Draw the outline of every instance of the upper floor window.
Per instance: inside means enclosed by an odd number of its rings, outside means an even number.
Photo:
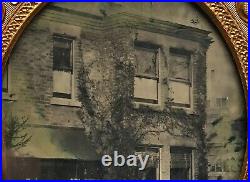
[[[156,104],[158,103],[158,95],[159,73],[159,49],[157,46],[142,42],[135,42],[135,52],[136,62],[135,77],[134,82],[135,80],[134,89],[134,99],[136,102],[140,102]]]
[[[229,99],[227,98],[229,97],[222,97],[220,98],[216,98],[216,104],[217,108],[226,108],[228,104]]]
[[[72,48],[73,40],[62,36],[54,36],[53,39],[53,97],[65,98],[70,99],[72,98],[72,83],[73,65]]]
[[[172,48],[170,49],[169,62],[169,78],[170,82],[171,96],[173,100],[173,104],[174,106],[190,108],[191,107],[192,95],[192,77],[191,60],[191,56],[189,52],[181,49]]]

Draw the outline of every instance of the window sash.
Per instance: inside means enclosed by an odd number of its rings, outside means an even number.
[[[159,94],[158,88],[159,86],[159,57],[160,59],[159,50],[159,46],[146,42],[141,42],[137,41],[135,42],[136,60],[135,78],[134,85],[135,85],[134,92],[134,101],[137,102],[154,104],[158,104]]]
[[[188,176],[185,176],[189,179],[192,179],[193,163],[193,159],[192,150],[191,148],[183,147],[171,147],[170,150],[170,168],[171,172],[173,170],[184,169],[188,170]],[[173,178],[172,176],[169,177]]]
[[[62,37],[56,36],[54,36],[53,51],[53,70],[69,72],[73,73],[73,69],[72,48],[73,40]]]
[[[156,79],[160,78],[159,77],[159,50],[157,49],[148,48],[140,47],[136,46],[138,47],[135,47],[136,55],[137,60],[136,61],[136,76],[141,77]],[[154,61],[151,65],[144,62],[149,62],[153,60],[148,60],[141,58],[137,58],[137,56],[140,57],[137,54],[139,52],[140,52],[142,51],[145,53],[141,55],[145,56],[148,52],[148,54],[152,54]],[[142,67],[143,65],[148,67],[146,67],[147,69],[144,68],[144,71]],[[150,73],[146,73],[147,70]],[[153,67],[154,68],[150,68],[149,66]],[[141,60],[142,59],[144,60]],[[149,70],[150,69],[152,70]]]
[[[170,97],[174,100],[171,103],[173,106],[180,107],[190,108],[191,107],[192,99],[192,95],[191,97],[192,92],[192,88],[190,83],[183,82],[170,80],[169,85],[171,90],[170,91]],[[181,90],[181,94],[180,92]]]
[[[158,98],[159,100],[158,91],[159,84],[158,79],[150,79],[142,77],[137,77],[136,75],[134,83],[134,100],[137,102],[141,102],[154,104],[158,104]],[[153,88],[154,87],[156,88]]]
[[[70,99],[72,95],[72,77],[71,73],[62,71],[58,71],[54,70],[53,73],[53,97],[66,98]]]
[[[189,83],[192,83],[192,75],[191,62],[191,58],[190,53],[186,53],[188,52],[184,50],[177,50],[170,49],[170,54],[169,69],[169,75],[170,79],[177,80]],[[185,75],[181,75],[178,71],[176,67],[177,66],[181,67],[180,64],[187,64],[185,65],[184,65],[184,69],[186,69],[186,73],[183,74]],[[185,60],[178,60],[178,58],[181,58]],[[173,72],[176,71],[178,72]]]
[[[173,96],[171,96],[173,100],[172,103],[173,106],[180,107],[191,108],[192,100],[192,71],[191,56],[191,52],[188,51],[183,49],[177,48],[170,48],[169,70],[169,77],[170,89],[172,89],[172,93],[169,94]],[[179,93],[180,90],[185,91],[184,94]]]
[[[72,98],[72,94],[73,88],[72,90],[73,83],[72,85],[73,79],[72,77],[73,73],[73,40],[66,37],[56,35],[56,36],[53,37],[53,97],[63,98],[70,99]]]

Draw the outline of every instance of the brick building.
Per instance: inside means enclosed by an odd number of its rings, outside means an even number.
[[[82,123],[78,113],[81,107],[81,103],[78,99],[79,92],[78,87],[78,73],[84,64],[89,70],[89,77],[96,85],[95,92],[97,97],[101,99],[105,91],[103,83],[114,69],[110,53],[115,52],[113,45],[113,40],[120,40],[124,52],[134,56],[135,71],[134,76],[134,97],[133,101],[135,109],[145,106],[153,110],[161,112],[164,108],[168,98],[172,99],[171,103],[173,108],[181,109],[198,121],[203,122],[206,118],[205,106],[206,102],[206,53],[211,41],[208,31],[179,24],[124,12],[120,8],[111,10],[92,5],[92,9],[82,11],[78,9],[63,7],[57,4],[47,6],[25,31],[16,46],[10,58],[3,85],[3,112],[29,118],[29,126],[28,130],[32,137],[30,142],[24,147],[14,153],[15,159],[9,162],[9,178],[68,179],[78,178],[85,179],[102,178],[100,158],[82,130]],[[161,133],[159,137],[148,136],[149,145],[148,152],[157,157],[161,161],[149,169],[145,179],[195,179],[199,177],[199,154],[197,148],[200,138],[184,136],[180,131],[175,131],[176,135],[172,135],[168,133]]]

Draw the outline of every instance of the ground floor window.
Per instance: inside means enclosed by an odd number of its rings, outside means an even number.
[[[187,179],[192,179],[192,149],[184,147],[171,147],[170,152],[171,156],[170,179],[180,179],[185,180],[183,179],[189,180]]]
[[[146,167],[142,172],[141,176],[140,174],[141,179],[150,180],[156,180],[160,179],[160,147],[156,146],[142,146],[137,148],[137,154],[148,155],[150,156]]]

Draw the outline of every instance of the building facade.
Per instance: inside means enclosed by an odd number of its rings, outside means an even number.
[[[103,177],[101,173],[102,169],[100,162],[100,156],[95,152],[95,148],[84,134],[84,127],[79,114],[83,105],[79,100],[79,72],[83,69],[88,69],[89,77],[94,86],[92,92],[96,99],[105,104],[104,97],[112,91],[104,83],[109,82],[117,72],[114,61],[118,59],[127,62],[122,55],[131,56],[135,68],[133,74],[133,106],[135,110],[146,107],[161,114],[168,103],[173,109],[180,110],[197,122],[198,130],[203,131],[203,125],[199,124],[206,121],[206,53],[211,41],[208,31],[179,24],[129,13],[120,10],[120,8],[110,10],[106,7],[101,7],[92,4],[92,9],[82,11],[72,8],[63,7],[58,4],[52,4],[47,7],[31,24],[25,31],[14,49],[10,58],[3,85],[3,112],[9,115],[26,116],[30,122],[27,130],[32,137],[26,146],[13,153],[7,164],[9,178],[56,179],[98,179]],[[148,145],[147,151],[152,156],[158,159],[158,163],[148,166],[144,179],[196,179],[201,177],[199,162],[201,158],[199,151],[199,145],[203,142],[199,132],[193,130],[191,135],[187,135],[177,128],[172,128],[173,135],[164,131],[157,137],[148,135],[144,143]],[[123,55],[117,54],[117,46]],[[183,118],[180,113],[179,118]]]
[[[229,81],[224,83],[225,87],[221,87],[223,79],[234,72],[227,67],[223,69],[215,69],[215,65],[212,68],[208,70],[208,84],[209,82],[208,90],[209,94],[207,106],[207,121],[206,128],[208,152],[207,155],[209,165],[208,166],[208,175],[209,179],[237,179],[240,173],[245,149],[246,128],[245,123],[246,123],[245,112],[243,107],[244,105],[242,99],[239,95],[240,91],[235,86],[233,81]],[[218,79],[219,72],[226,72],[227,70],[228,74],[224,74],[222,78]]]

